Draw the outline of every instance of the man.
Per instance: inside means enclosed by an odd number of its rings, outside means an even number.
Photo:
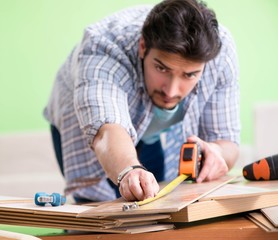
[[[153,7],[137,7],[124,10],[88,27],[80,44],[76,46],[58,73],[49,102],[45,110],[45,115],[51,124],[52,133],[56,155],[66,180],[66,193],[71,193],[77,201],[101,201],[115,199],[118,186],[122,197],[127,200],[142,200],[156,195],[159,190],[158,182],[163,181],[170,170],[164,167],[167,161],[179,161],[179,148],[183,141],[199,142],[204,156],[203,167],[196,182],[213,180],[225,175],[237,159],[239,139],[239,93],[237,60],[234,43],[229,33],[223,26],[219,26],[214,13],[203,4],[193,0],[165,0]],[[166,143],[162,146],[160,138],[162,132],[166,132]]]

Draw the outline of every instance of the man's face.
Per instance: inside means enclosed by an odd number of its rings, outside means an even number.
[[[145,53],[144,42],[141,38],[139,48],[139,56],[143,59],[144,69],[144,75],[146,88],[149,95],[155,105],[161,108],[169,109],[173,108],[193,90],[197,83],[200,78],[204,68],[205,63],[200,63],[187,60],[183,58],[179,55],[162,51],[157,49],[151,49],[145,57]]]

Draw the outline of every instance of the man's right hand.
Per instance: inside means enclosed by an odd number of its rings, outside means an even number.
[[[140,201],[151,197],[155,197],[157,194],[159,190],[159,186],[153,174],[152,173],[142,169],[138,168],[132,170],[126,174],[120,183],[119,190],[123,198],[128,201],[133,201],[137,200]]]
[[[104,124],[99,130],[91,146],[94,151],[108,178],[112,180],[114,184],[117,184],[119,172],[129,166],[141,165],[137,157],[137,153],[131,138],[125,129],[118,124]],[[121,179],[119,191],[124,199],[129,201],[136,200],[143,200],[156,195],[159,190],[159,186],[153,174],[152,173],[140,168],[134,168]]]

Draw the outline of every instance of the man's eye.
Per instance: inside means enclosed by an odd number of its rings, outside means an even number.
[[[196,77],[196,74],[194,73],[189,73],[185,74],[185,77],[188,79],[192,79]]]
[[[157,71],[162,72],[166,72],[166,69],[164,67],[156,65],[155,67]]]

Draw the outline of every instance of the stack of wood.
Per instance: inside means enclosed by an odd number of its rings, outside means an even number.
[[[150,215],[141,215],[136,217],[124,216],[103,217],[99,216],[80,216],[78,215],[96,208],[91,206],[73,205],[68,204],[56,207],[48,206],[40,207],[42,206],[36,206],[33,199],[12,198],[0,197],[0,223],[4,224],[15,225],[38,227],[54,228],[70,230],[117,233],[139,233],[144,232],[159,231],[173,228],[173,224],[158,223],[159,220],[165,219],[169,219],[170,215],[168,214]]]
[[[184,182],[180,185],[171,193],[153,202],[128,211],[123,211],[123,204],[125,203],[121,198],[114,201],[95,204],[79,205],[74,205],[68,204],[56,207],[48,206],[36,206],[32,199],[12,198],[0,197],[0,224],[6,224],[56,228],[72,230],[85,231],[119,233],[138,233],[164,230],[174,228],[176,222],[189,222],[222,216],[245,212],[247,216],[267,231],[276,231],[278,215],[277,207],[278,203],[278,181],[249,182],[241,178],[226,176],[216,181],[200,183]],[[268,222],[272,227],[261,222],[257,214],[263,213],[266,216],[274,215],[273,222]]]

